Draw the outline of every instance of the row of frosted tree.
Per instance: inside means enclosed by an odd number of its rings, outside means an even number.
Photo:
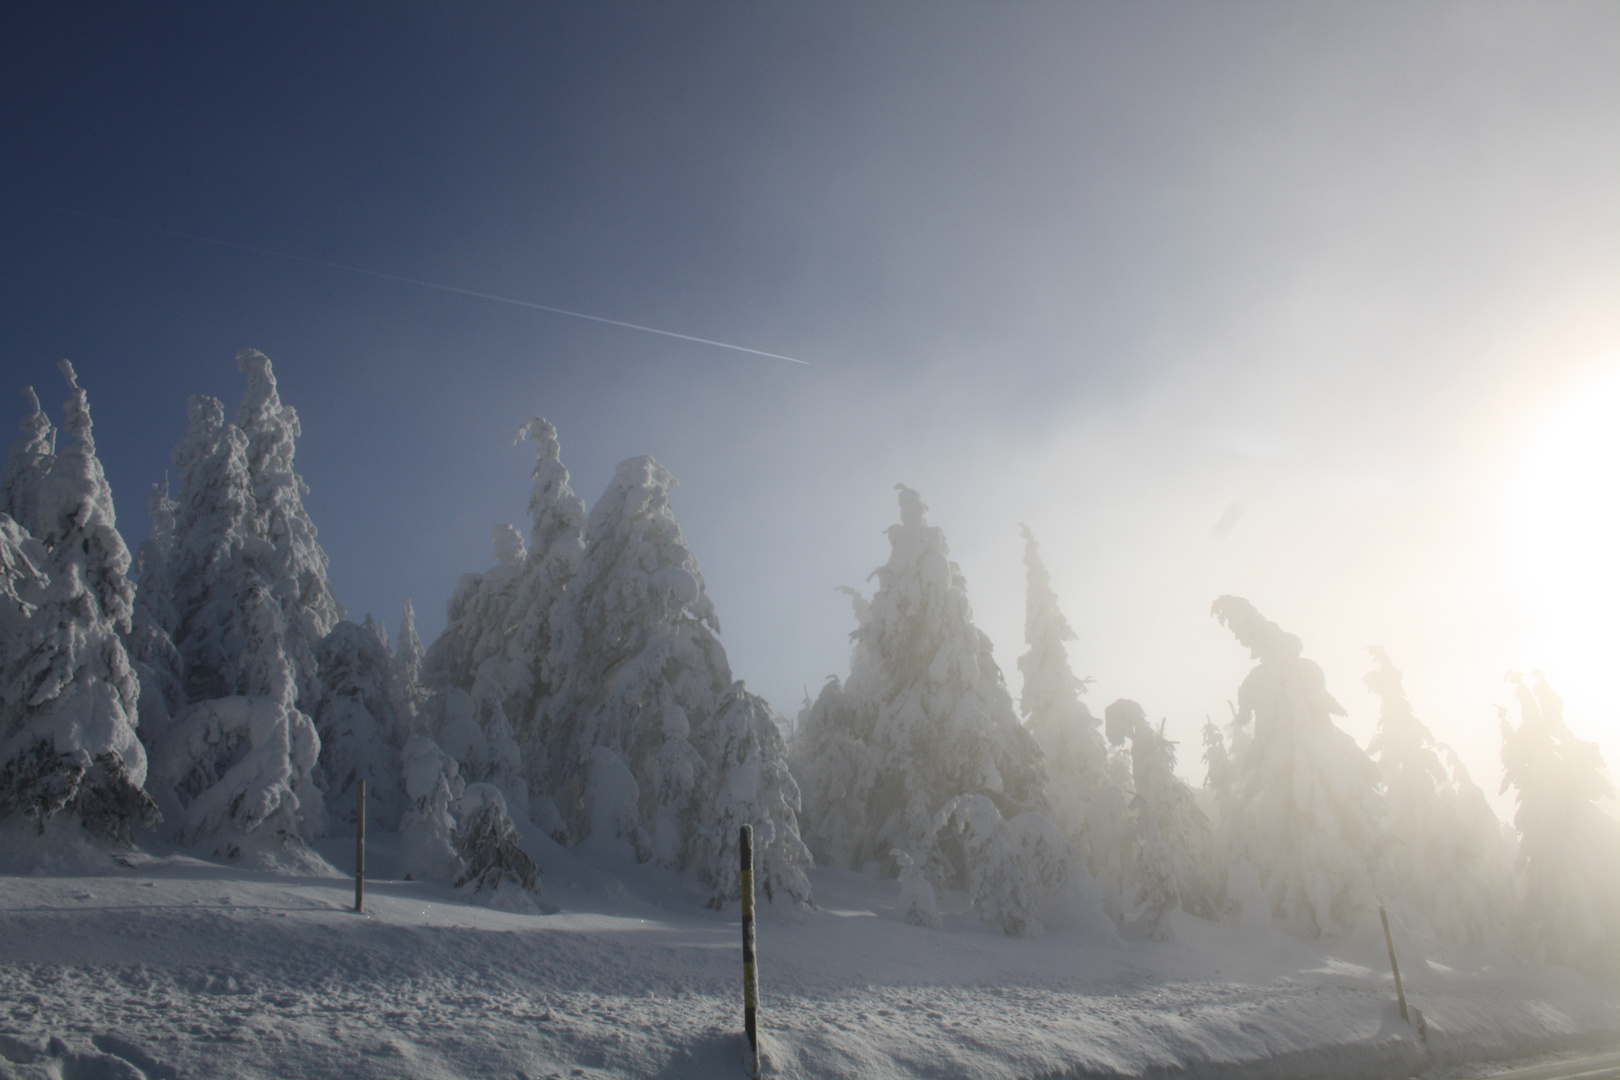
[[[1073,635],[1028,529],[1026,647],[1017,706],[969,607],[965,582],[918,492],[899,486],[900,515],[872,597],[849,590],[857,624],[848,677],[829,679],[791,725],[732,676],[703,580],[669,504],[673,477],[651,457],[627,459],[591,510],[571,489],[553,426],[536,416],[517,432],[535,448],[527,536],[507,524],[494,530],[495,565],[459,580],[442,635],[424,650],[408,602],[394,643],[376,620],[344,621],[293,464],[299,425],[262,353],[237,356],[248,385],[233,421],[215,398],[190,398],[188,431],[172,452],[178,487],[152,490],[150,535],[131,560],[96,453],[86,397],[65,361],[64,447],[34,394],[0,484],[0,817],[23,820],[49,844],[83,833],[119,845],[154,834],[208,856],[260,865],[317,865],[309,844],[355,813],[357,782],[365,780],[369,819],[398,833],[408,874],[498,896],[539,889],[533,844],[558,842],[589,858],[655,863],[691,878],[718,908],[737,898],[736,827],[753,824],[762,889],[778,903],[813,903],[807,872],[813,861],[898,880],[898,911],[919,926],[941,927],[940,892],[959,890],[984,921],[1010,934],[1039,934],[1044,911],[1088,909],[1134,937],[1166,937],[1179,915],[1272,924],[1311,938],[1349,933],[1386,902],[1416,933],[1596,970],[1620,970],[1620,829],[1597,805],[1609,793],[1595,746],[1574,737],[1546,680],[1516,677],[1518,723],[1502,716],[1504,784],[1519,800],[1513,830],[1501,824],[1457,757],[1416,718],[1392,662],[1376,647],[1367,685],[1383,702],[1377,734],[1365,750],[1333,722],[1344,713],[1300,643],[1237,596],[1217,599],[1212,613],[1256,659],[1225,725],[1205,724],[1202,789],[1176,776],[1176,744],[1130,699],[1091,713],[1065,648]]]

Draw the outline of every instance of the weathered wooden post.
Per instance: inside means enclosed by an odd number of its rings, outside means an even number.
[[[363,911],[364,895],[365,862],[366,794],[366,781],[362,777],[357,784],[357,827],[356,850],[355,912]]]
[[[1403,1022],[1411,1023],[1403,987],[1386,910],[1384,906],[1379,904],[1380,915],[1398,997],[1399,1012]]]
[[[761,1075],[757,1025],[758,982],[755,946],[754,863],[753,857],[751,825],[743,824],[740,829],[741,893],[745,1028],[748,1043],[747,1060],[750,1076],[757,1078]]]

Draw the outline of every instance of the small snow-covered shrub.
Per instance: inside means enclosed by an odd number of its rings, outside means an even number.
[[[449,884],[464,872],[465,865],[456,847],[456,823],[451,810],[465,789],[457,763],[430,738],[414,734],[401,750],[402,775],[407,805],[401,824],[400,860],[401,872],[404,878]]]
[[[1163,722],[1155,729],[1139,704],[1120,698],[1105,709],[1108,740],[1117,746],[1129,741],[1134,795],[1130,804],[1131,837],[1134,848],[1124,916],[1125,928],[1141,936],[1158,939],[1168,936],[1167,913],[1178,907],[1207,919],[1218,914],[1218,883],[1212,830],[1191,789],[1174,774],[1175,743],[1164,736]]]
[[[533,860],[520,849],[518,835],[499,788],[487,783],[473,783],[465,788],[457,808],[456,849],[464,868],[452,884],[457,888],[470,888],[474,894],[495,894],[499,889],[516,887],[537,897],[541,892],[540,872]]]
[[[960,840],[966,883],[972,905],[981,920],[1011,936],[1038,936],[1044,931],[1036,916],[1066,880],[1068,873],[1069,848],[1061,833],[1045,814],[1025,813],[1004,821],[994,803],[982,795],[964,795],[947,802],[936,817],[937,831]]]
[[[899,893],[896,907],[903,921],[926,929],[939,930],[944,928],[935,891],[922,870],[907,853],[896,849],[891,855],[899,869]]]

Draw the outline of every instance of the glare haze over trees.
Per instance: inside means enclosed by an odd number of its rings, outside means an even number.
[[[0,538],[6,676],[0,690],[0,825],[41,845],[174,845],[207,858],[274,869],[320,868],[313,841],[353,827],[357,786],[364,779],[373,827],[399,832],[402,867],[485,904],[532,912],[544,887],[533,845],[563,845],[606,868],[647,863],[684,878],[712,908],[738,900],[737,827],[754,826],[759,887],[771,904],[814,904],[809,870],[816,862],[889,880],[906,921],[940,930],[940,897],[959,894],[985,924],[1012,936],[1038,936],[1052,911],[1140,939],[1173,937],[1177,918],[1241,919],[1316,940],[1356,932],[1385,904],[1410,932],[1600,972],[1620,964],[1620,828],[1596,804],[1611,794],[1596,747],[1575,734],[1546,678],[1513,676],[1520,718],[1502,717],[1504,783],[1519,805],[1509,830],[1458,760],[1416,716],[1390,655],[1374,646],[1367,685],[1383,702],[1378,732],[1365,750],[1335,722],[1344,713],[1302,643],[1239,596],[1217,597],[1211,613],[1257,661],[1237,689],[1229,723],[1205,725],[1201,788],[1177,775],[1178,746],[1137,701],[1120,698],[1094,717],[1065,645],[1075,637],[1031,530],[1024,528],[1027,618],[1017,703],[969,604],[969,584],[919,493],[903,484],[872,596],[846,587],[856,621],[848,675],[831,675],[791,724],[733,674],[719,635],[720,617],[674,511],[674,476],[652,457],[628,457],[593,506],[574,493],[556,429],[536,416],[517,431],[534,449],[527,533],[498,524],[490,568],[461,577],[442,633],[424,649],[408,602],[394,643],[378,619],[347,620],[331,586],[295,457],[302,428],[265,355],[249,348],[236,357],[246,388],[232,421],[217,398],[192,396],[169,483],[149,495],[150,533],[132,563],[95,448],[87,392],[64,362],[63,441],[34,394],[5,462]]]

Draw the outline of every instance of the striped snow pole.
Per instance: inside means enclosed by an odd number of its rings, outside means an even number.
[[[363,911],[364,895],[365,861],[366,795],[366,781],[362,777],[357,784],[357,827],[356,850],[355,912]]]
[[[742,930],[745,1028],[748,1044],[747,1056],[751,1077],[760,1077],[760,1063],[757,1026],[758,978],[755,948],[755,924],[753,834],[751,825],[745,824],[740,827],[739,841],[741,873]]]
[[[1404,1022],[1410,1022],[1409,1014],[1386,910],[1381,903],[1379,909],[1395,985],[1397,991],[1400,1016]]]

